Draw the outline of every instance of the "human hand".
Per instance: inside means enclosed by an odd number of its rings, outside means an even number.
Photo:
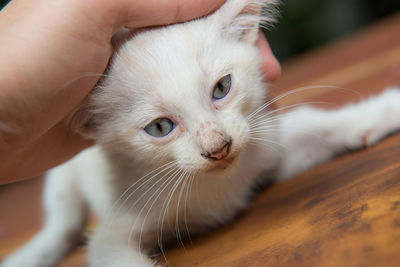
[[[281,68],[279,63],[275,56],[273,54],[265,36],[261,33],[260,33],[257,41],[256,44],[259,48],[260,54],[262,57],[262,62],[261,69],[264,75],[264,77],[265,81],[270,82],[275,80],[279,77],[281,72]]]
[[[111,36],[123,27],[138,28],[184,21],[210,13],[221,4],[223,0],[184,1],[136,0],[127,1],[123,0],[62,0],[56,1],[40,0],[36,1],[24,0],[13,0],[0,14],[0,56],[2,60],[0,68],[0,184],[34,176],[70,158],[91,143],[69,129],[62,119],[68,116],[92,89],[104,71],[112,53]],[[264,38],[260,37],[258,44],[264,58],[263,68],[269,81],[273,79],[279,74],[279,65],[274,58]]]

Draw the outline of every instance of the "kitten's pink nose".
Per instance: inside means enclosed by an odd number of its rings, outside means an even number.
[[[201,155],[205,158],[212,160],[220,160],[224,158],[229,154],[232,143],[232,139],[230,138],[228,141],[224,141],[221,146],[216,149],[213,150],[215,151],[201,153]]]

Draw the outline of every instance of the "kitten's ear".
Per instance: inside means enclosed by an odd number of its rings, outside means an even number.
[[[114,52],[118,50],[121,46],[135,35],[138,31],[139,30],[133,29],[123,28],[118,32],[114,34],[111,40],[111,42],[113,49]]]
[[[75,133],[78,133],[84,137],[90,139],[94,139],[95,124],[91,114],[86,107],[86,102],[85,100],[65,119],[66,123],[67,124],[69,129]]]
[[[217,21],[222,27],[223,34],[242,41],[253,43],[258,39],[258,29],[260,26],[266,28],[271,27],[276,20],[278,4],[280,0],[228,0],[213,16]]]

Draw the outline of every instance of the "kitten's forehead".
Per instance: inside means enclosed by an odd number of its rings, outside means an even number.
[[[233,83],[243,88],[244,94],[250,94],[247,82],[249,74],[254,81],[258,80],[258,52],[254,46],[222,35],[220,26],[212,24],[205,19],[147,31],[138,34],[124,44],[116,54],[110,66],[110,78],[106,87],[112,90],[102,91],[115,99],[118,94],[118,104],[119,110],[131,110],[134,114],[141,114],[135,118],[143,123],[160,116],[168,116],[168,114],[187,114],[204,112],[203,113],[211,112],[213,88],[220,78],[228,74],[233,74]]]
[[[154,75],[154,79],[169,81],[173,84],[175,82],[183,82],[192,80],[193,76],[204,74],[207,72],[216,71],[209,66],[210,59],[215,58],[216,48],[218,33],[213,27],[207,29],[204,23],[197,22],[193,22],[182,25],[177,25],[146,33],[141,35],[136,39],[132,40],[131,49],[128,53],[134,53],[133,48],[135,51],[140,51],[137,55],[137,62],[140,62],[139,69],[149,71]]]
[[[140,34],[129,41],[121,48],[115,60],[115,64],[116,68],[113,72],[120,76],[124,75],[124,80],[129,82],[135,86],[135,91],[141,95],[156,96],[162,99],[175,98],[180,96],[186,98],[198,93],[200,88],[208,87],[210,83],[214,83],[215,77],[222,75],[227,63],[221,62],[223,57],[219,58],[215,58],[218,53],[215,43],[220,43],[212,40],[218,37],[217,30],[204,27],[199,23],[194,22],[190,24],[179,25],[151,31]]]

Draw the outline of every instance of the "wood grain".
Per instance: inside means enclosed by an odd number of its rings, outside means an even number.
[[[400,258],[400,191],[400,136],[397,135],[370,149],[344,156],[334,161],[314,169],[289,181],[272,187],[258,197],[250,208],[233,224],[195,240],[194,245],[188,245],[185,252],[177,247],[166,254],[171,266],[317,266],[398,266]]]
[[[287,181],[271,186],[259,195],[245,212],[232,224],[195,239],[183,248],[175,247],[166,252],[168,263],[172,266],[307,266],[400,266],[400,134],[395,134],[378,144],[365,150],[349,153]],[[400,83],[400,13],[344,39],[284,63],[282,77],[271,86],[273,95],[278,95],[300,87],[311,86],[316,88],[290,95],[280,100],[278,105],[283,106],[305,102],[327,102],[326,107],[331,108],[378,93],[386,86]],[[41,178],[0,187],[0,259],[27,240],[40,227],[42,212],[40,204]],[[85,266],[85,248],[79,248],[68,256],[61,266]]]

